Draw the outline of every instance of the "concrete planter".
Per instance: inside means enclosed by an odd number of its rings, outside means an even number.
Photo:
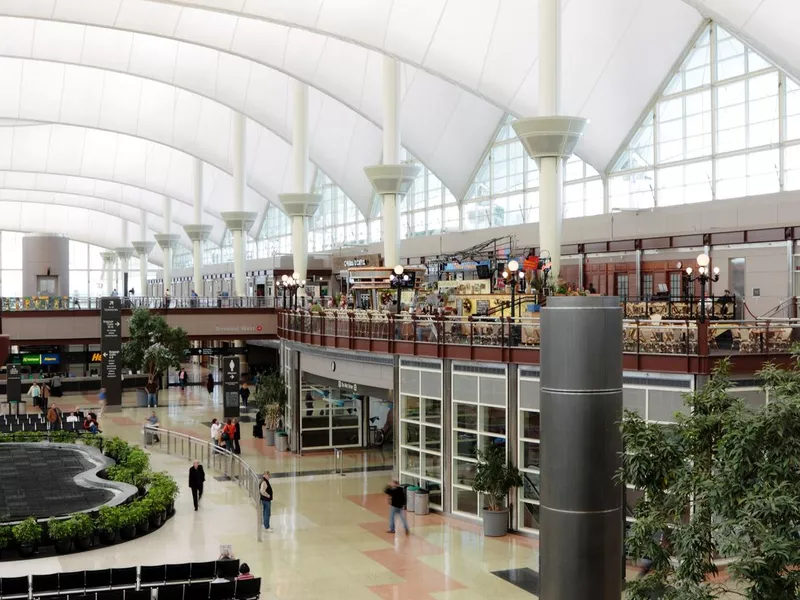
[[[488,537],[500,537],[506,535],[508,527],[508,517],[509,513],[507,509],[499,511],[491,511],[484,507],[483,514],[483,519],[484,535]]]

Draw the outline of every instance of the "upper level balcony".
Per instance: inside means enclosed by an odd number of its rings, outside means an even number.
[[[535,318],[503,318],[414,316],[404,313],[397,315],[381,311],[329,309],[315,312],[300,310],[278,312],[278,336],[286,340],[332,348],[438,358],[538,365],[541,339],[539,319]],[[729,356],[734,373],[754,373],[766,361],[788,363],[792,344],[800,339],[800,319],[778,319],[746,321],[651,319],[625,319],[623,327],[624,370],[708,375],[716,362]]]

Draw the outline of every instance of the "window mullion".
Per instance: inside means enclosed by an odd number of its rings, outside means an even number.
[[[717,198],[716,191],[717,176],[716,172],[717,138],[718,134],[717,127],[718,94],[717,77],[717,62],[716,25],[712,25],[710,42],[709,47],[710,47],[711,87],[711,96],[710,100],[711,106],[711,200],[713,201]]]

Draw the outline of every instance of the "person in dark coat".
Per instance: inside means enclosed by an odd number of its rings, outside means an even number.
[[[240,423],[238,418],[233,418],[233,424],[235,429],[232,444],[232,451],[236,454],[241,454],[240,442],[241,436],[241,430]]]
[[[192,495],[194,508],[197,512],[199,499],[202,497],[205,478],[205,475],[203,467],[196,459],[189,471],[189,486],[192,491]]]
[[[239,391],[239,395],[241,399],[241,403],[243,406],[246,412],[248,408],[248,403],[250,392],[247,382],[243,382],[240,387]]]
[[[210,372],[208,375],[206,387],[209,394],[213,396],[214,380],[213,376]]]

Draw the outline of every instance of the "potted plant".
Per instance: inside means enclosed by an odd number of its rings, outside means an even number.
[[[265,444],[272,447],[275,443],[275,433],[279,426],[283,415],[283,411],[286,401],[286,390],[284,378],[278,373],[272,372],[265,376],[257,387],[254,396],[254,401],[265,423],[264,428]]]
[[[166,520],[168,516],[174,513],[174,502],[179,492],[177,484],[173,478],[165,473],[151,473],[151,483],[150,494],[163,494],[164,508],[162,516],[162,521]]]
[[[136,536],[138,516],[135,512],[135,503],[132,503],[119,507],[119,529],[120,535],[123,540],[131,540]]]
[[[150,524],[149,520],[150,516],[150,511],[149,506],[145,499],[143,499],[132,503],[127,507],[130,514],[130,518],[136,529],[136,533],[139,535],[144,535],[150,531]]]
[[[34,517],[30,517],[13,527],[13,535],[15,540],[19,546],[19,553],[21,557],[26,558],[32,556],[37,548],[42,536],[42,528]]]
[[[105,544],[112,544],[116,539],[117,533],[121,531],[122,527],[121,512],[121,507],[110,507],[106,506],[101,508],[99,512],[99,516],[97,522],[97,531],[99,532],[101,542]]]
[[[11,526],[0,526],[0,555],[2,554],[2,550],[6,548],[10,545],[13,540],[13,535]]]
[[[171,367],[180,369],[180,362],[185,355],[185,351],[190,347],[186,331],[180,327],[174,328],[169,326],[163,316],[151,313],[147,308],[137,308],[132,313],[129,325],[129,340],[121,346],[121,366],[129,368],[133,371],[146,373],[150,379],[159,377]],[[140,388],[137,392],[137,406],[147,406],[147,392]]]
[[[74,528],[74,543],[77,550],[86,550],[90,548],[92,544],[92,539],[95,529],[95,524],[91,517],[86,513],[76,513],[71,516]]]
[[[508,509],[505,505],[505,500],[510,490],[523,485],[523,479],[518,469],[506,459],[505,446],[491,444],[486,451],[478,451],[478,461],[472,490],[483,494],[487,503],[483,510],[483,517],[484,535],[489,536],[502,536],[506,534],[508,526]]]
[[[60,554],[71,552],[73,539],[75,532],[74,521],[71,519],[59,519],[51,518],[47,524],[48,536],[54,543],[56,551]]]

